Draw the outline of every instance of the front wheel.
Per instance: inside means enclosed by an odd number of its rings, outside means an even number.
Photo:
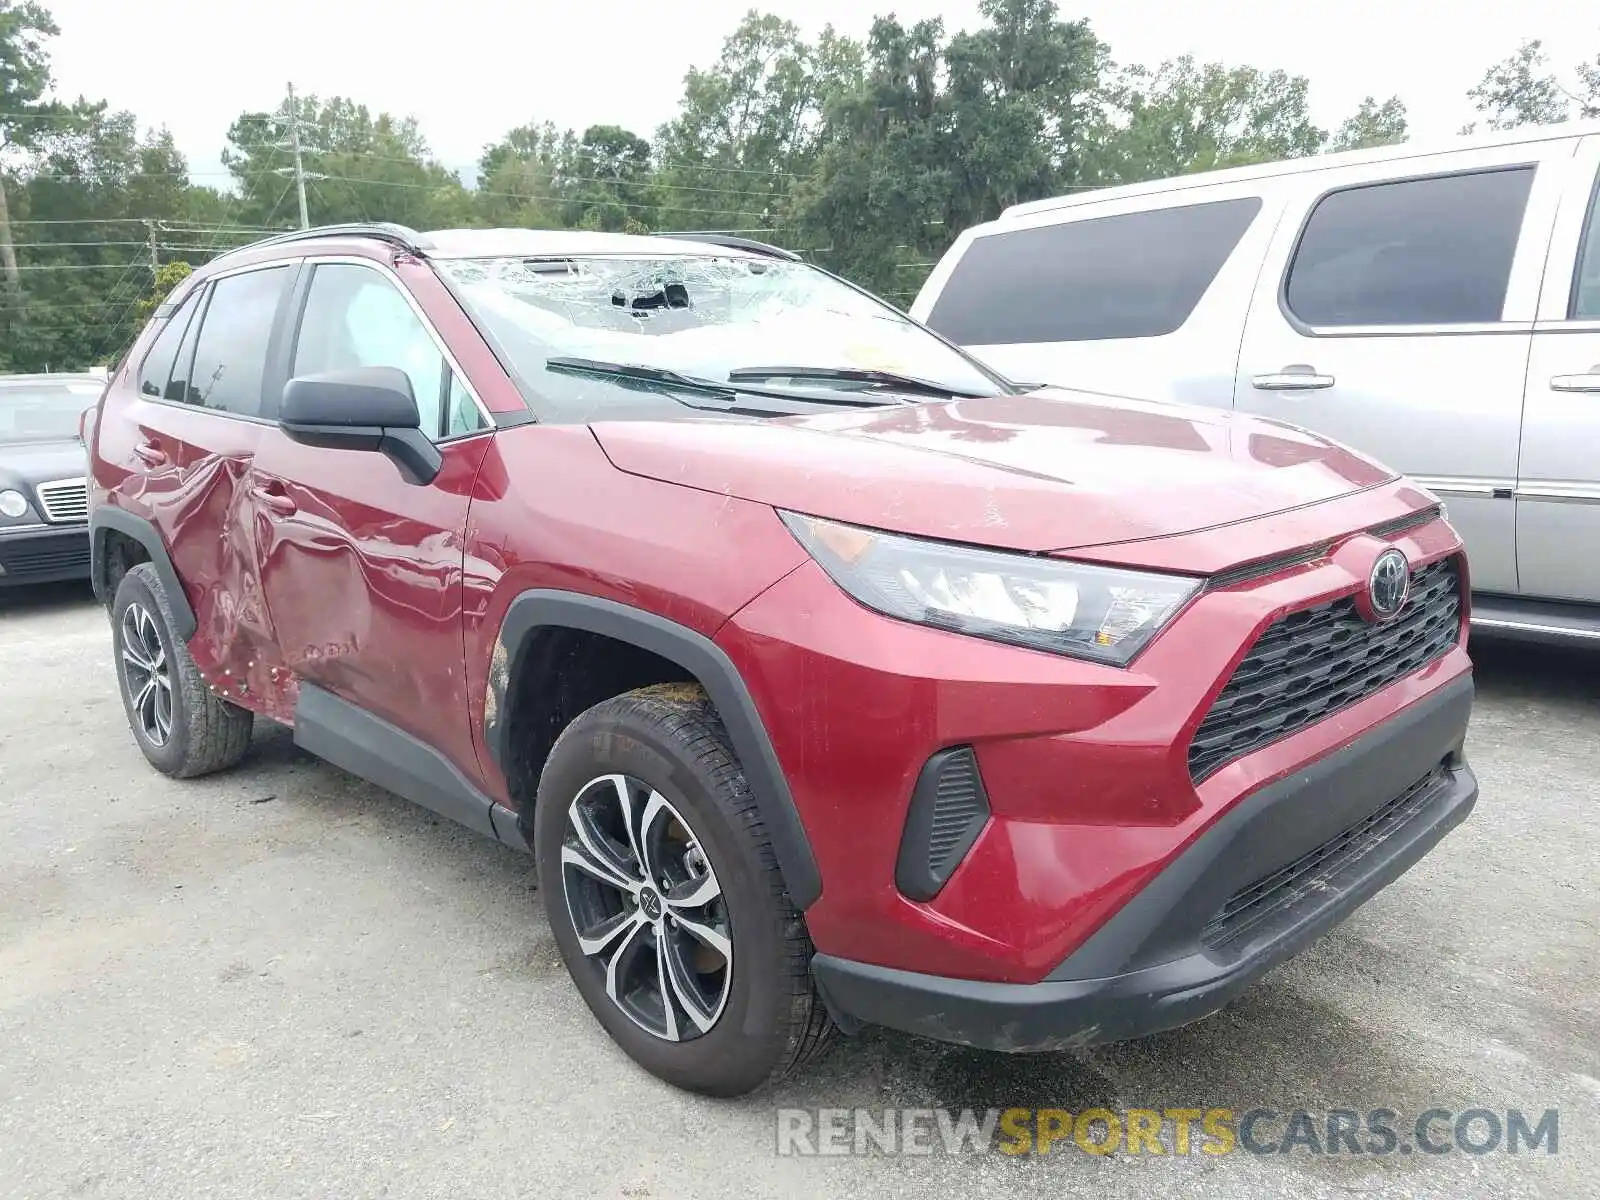
[[[605,701],[578,717],[557,740],[542,774],[534,818],[537,863],[548,919],[566,965],[590,1009],[619,1045],[644,1068],[678,1087],[715,1096],[739,1096],[787,1073],[819,1052],[832,1028],[808,974],[812,948],[801,917],[788,898],[752,794],[713,707],[698,688],[664,684]]]

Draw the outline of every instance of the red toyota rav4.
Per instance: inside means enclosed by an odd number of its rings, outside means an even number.
[[[1432,497],[1380,466],[1300,429],[1215,412],[1011,384],[873,297],[780,251],[732,239],[358,226],[311,229],[222,255],[165,302],[113,378],[91,429],[93,580],[110,609],[119,682],[134,737],[151,764],[177,778],[223,769],[245,754],[256,714],[288,724],[306,750],[534,856],[555,940],[586,1003],[628,1055],[673,1084],[723,1096],[758,1087],[864,1021],[999,1051],[1029,1051],[1134,1037],[1206,1016],[1406,870],[1469,813],[1478,789],[1461,751],[1472,700],[1462,546]]]

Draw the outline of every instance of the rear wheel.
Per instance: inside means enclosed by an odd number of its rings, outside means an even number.
[[[176,636],[171,608],[157,573],[148,563],[129,569],[118,585],[111,608],[114,650],[120,692],[133,736],[150,764],[174,778],[187,778],[222,770],[237,763],[249,748],[254,714],[219,699],[206,685],[184,643]]]
[[[832,1029],[810,979],[811,943],[783,885],[755,801],[714,710],[699,688],[664,684],[608,700],[578,717],[555,743],[541,779],[534,819],[538,868],[549,921],[567,968],[594,1015],[627,1053],[656,1076],[688,1090],[721,1096],[740,1095],[788,1072],[819,1052]]]

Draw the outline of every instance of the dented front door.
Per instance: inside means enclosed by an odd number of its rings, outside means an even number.
[[[478,768],[468,729],[463,642],[463,539],[472,489],[492,436],[490,423],[447,351],[393,272],[371,261],[324,260],[311,263],[302,284],[296,335],[285,356],[287,377],[367,366],[391,366],[408,373],[423,429],[437,444],[444,463],[439,475],[427,485],[407,482],[394,462],[381,453],[313,447],[290,440],[277,425],[263,432],[249,482],[261,585],[274,634],[276,660],[267,673],[273,715],[291,720],[300,682],[314,683],[442,752],[471,778]]]
[[[462,541],[471,490],[489,439],[485,435],[441,446],[444,470],[427,486],[405,482],[395,464],[382,454],[307,447],[272,429],[263,434],[252,471],[261,585],[273,627],[278,660],[269,676],[281,717],[291,717],[299,680],[315,683],[442,751],[470,774],[477,770],[466,723],[462,614]]]

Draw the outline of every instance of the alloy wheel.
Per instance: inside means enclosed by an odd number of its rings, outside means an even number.
[[[568,808],[561,851],[562,888],[580,949],[603,979],[607,996],[632,1021],[663,1041],[688,1041],[710,1031],[725,1009],[732,983],[732,933],[720,884],[695,832],[673,804],[647,784],[627,775],[606,775],[585,784]]]
[[[171,736],[173,723],[172,677],[168,660],[154,616],[142,605],[134,601],[125,608],[121,621],[121,670],[133,717],[144,737],[155,747],[164,746]]]

